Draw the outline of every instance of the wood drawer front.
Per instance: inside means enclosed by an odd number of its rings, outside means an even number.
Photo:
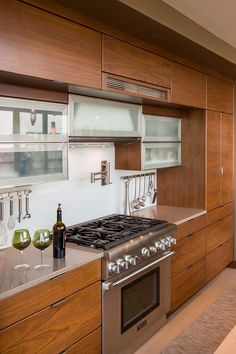
[[[172,277],[179,273],[191,265],[206,254],[206,235],[204,229],[200,231],[188,236],[177,243],[177,245],[174,249],[175,253],[172,257],[171,267],[172,271],[171,270]]]
[[[65,354],[79,354],[77,353],[86,354],[100,354],[101,352],[101,327],[100,327],[94,331],[74,344],[70,347],[65,350]]]
[[[205,227],[205,219],[206,215],[205,214],[201,216],[190,220],[181,224],[177,226],[176,237],[177,241],[178,241],[187,236]]]
[[[233,216],[231,215],[209,226],[205,229],[206,235],[206,245],[207,253],[211,252],[213,250],[223,243],[229,239],[233,237]]]
[[[106,35],[103,35],[102,54],[102,71],[129,78],[169,88],[171,83],[171,66],[169,61],[156,55],[147,51]]]
[[[47,354],[58,353],[89,333],[101,325],[101,287],[100,282],[98,282],[68,297],[63,301],[49,307],[11,326],[5,329],[0,332],[0,341],[1,353],[42,353]]]
[[[233,213],[233,204],[231,203],[225,205],[215,209],[208,212],[207,213],[205,217],[206,225],[207,226]]]
[[[213,278],[225,268],[233,259],[233,241],[234,240],[230,239],[218,247],[206,256],[207,276],[207,281],[209,281]]]
[[[212,77],[207,77],[207,109],[233,114],[233,85],[229,83],[223,81]]]
[[[182,104],[195,107],[204,108],[206,107],[206,75],[193,69],[184,66],[184,65],[173,63],[172,66],[172,102]]]
[[[171,279],[171,311],[175,310],[178,307],[182,304],[204,285],[206,280],[206,267],[205,256],[192,265]]]
[[[101,88],[101,35],[100,33],[40,9],[15,1],[1,2],[1,12],[0,33],[1,37],[0,48],[0,70],[51,80],[62,81],[62,82],[97,88]]]
[[[22,291],[10,297],[0,301],[0,329],[8,326],[52,304],[99,280],[101,277],[101,270],[100,259],[99,259],[66,273],[61,276],[56,277],[24,291]]]

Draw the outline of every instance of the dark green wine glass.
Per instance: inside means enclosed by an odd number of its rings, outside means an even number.
[[[29,246],[31,242],[31,238],[28,230],[26,229],[18,229],[20,230],[15,230],[12,241],[12,246],[17,249],[20,250],[21,260],[23,257],[23,250]],[[30,265],[25,263],[24,264],[22,260],[22,263],[13,267],[17,270],[24,270],[30,268]]]
[[[47,229],[40,229],[35,231],[33,241],[33,245],[37,248],[41,250],[41,264],[35,266],[34,269],[38,270],[42,270],[47,269],[51,266],[48,264],[43,263],[44,251],[47,247],[49,247],[52,241],[52,233]]]

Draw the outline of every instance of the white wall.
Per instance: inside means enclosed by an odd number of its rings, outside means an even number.
[[[34,230],[41,228],[47,228],[51,229],[56,220],[56,211],[58,202],[62,204],[63,220],[67,226],[109,214],[123,212],[124,190],[124,182],[120,180],[120,176],[134,173],[125,171],[114,171],[114,147],[96,148],[98,147],[76,147],[69,150],[69,180],[32,186],[32,192],[30,196],[30,211],[32,215],[31,219],[24,220],[19,224],[16,219],[16,225],[15,229],[24,228],[29,229],[32,238]],[[100,171],[101,160],[108,160],[111,164],[111,178],[112,184],[105,186],[101,186],[100,180],[92,185],[90,181],[90,173]],[[9,216],[9,200],[6,203],[4,220],[6,224]],[[11,241],[14,230],[8,230],[8,242],[7,246],[11,246]],[[17,199],[15,199],[14,216],[17,216]],[[25,211],[25,206],[23,202],[23,215]],[[131,196],[134,194],[132,190]]]

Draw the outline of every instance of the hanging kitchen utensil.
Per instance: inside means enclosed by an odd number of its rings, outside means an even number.
[[[151,181],[151,174],[149,173],[148,183],[148,187],[147,196],[150,197],[151,197],[151,189],[150,191],[151,187],[150,189]]]
[[[142,200],[141,193],[141,183],[142,177],[143,176],[139,175],[139,190],[138,203],[140,207],[144,207],[145,205],[144,201]]]
[[[140,207],[138,202],[137,193],[137,176],[135,176],[134,179],[135,183],[134,190],[134,197],[132,202],[131,203],[131,208],[134,209],[139,209]]]
[[[10,199],[10,209],[8,222],[7,225],[9,230],[10,228],[10,230],[14,228],[15,226],[14,213],[14,207],[13,209],[14,205],[13,197],[11,194]]]
[[[141,198],[144,203],[146,202],[146,174],[144,174],[143,179],[143,196]]]
[[[125,182],[125,197],[124,212],[125,215],[130,215],[130,208],[129,193],[129,187],[130,179],[127,179]]]
[[[3,198],[1,198],[0,203],[0,246],[3,246],[7,244],[8,240],[6,227],[4,221],[4,202]]]
[[[31,218],[31,215],[29,211],[29,193],[31,192],[27,191],[25,194],[25,216],[24,214],[23,219],[26,219]]]
[[[20,194],[18,194],[18,216],[17,218],[19,223],[21,223],[22,211],[22,195]]]

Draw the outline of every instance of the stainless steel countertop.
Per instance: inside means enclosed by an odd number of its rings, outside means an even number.
[[[14,270],[14,266],[21,263],[20,256],[20,252],[12,247],[0,250],[0,299],[3,299],[18,292],[26,289],[54,277],[78,267],[102,257],[103,255],[103,251],[97,250],[86,250],[82,247],[71,244],[67,244],[66,249],[66,257],[61,259],[54,259],[52,254],[53,252],[52,245],[47,249],[45,251],[45,258],[44,256],[45,263],[50,264],[50,268],[46,270],[35,270],[34,266],[40,263],[40,250],[36,249],[32,244],[23,252],[23,262],[32,265],[28,270]]]
[[[170,206],[160,205],[156,205],[150,207],[144,208],[140,210],[136,211],[133,212],[132,215],[142,217],[144,217],[156,219],[166,220],[171,223],[178,225],[195,218],[200,216],[206,214],[206,210],[202,209],[198,209],[188,208]]]

